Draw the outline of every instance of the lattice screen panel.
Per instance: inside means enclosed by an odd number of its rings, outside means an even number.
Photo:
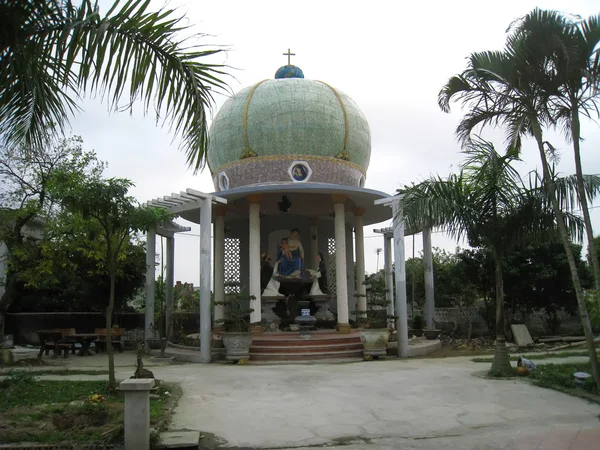
[[[240,293],[240,239],[236,238],[225,238],[224,273],[225,289],[224,287],[225,294]]]
[[[329,291],[333,298],[336,298],[336,253],[335,238],[328,238],[327,244],[328,250],[327,278]]]

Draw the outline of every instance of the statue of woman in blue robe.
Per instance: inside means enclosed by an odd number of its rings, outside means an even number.
[[[299,277],[303,276],[304,266],[304,252],[303,247],[300,241],[300,234],[298,229],[292,229],[288,238],[282,239],[278,254],[278,260],[279,264],[278,268],[280,276],[295,277]]]

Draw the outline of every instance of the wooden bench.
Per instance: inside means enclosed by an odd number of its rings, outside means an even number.
[[[113,347],[118,349],[119,353],[123,353],[123,337],[125,336],[126,330],[125,328],[113,328],[111,334],[111,342]],[[102,352],[106,350],[106,340],[107,332],[106,328],[96,328],[94,333],[99,335],[99,339],[95,343],[97,352]]]
[[[63,353],[63,357],[67,359],[69,350],[73,353],[75,352],[75,341],[67,337],[70,335],[75,334],[75,328],[68,328],[66,329],[56,329],[42,330],[38,331],[38,335],[40,343],[40,351],[38,355],[38,359],[41,359],[43,354],[49,355],[51,349],[54,357]]]

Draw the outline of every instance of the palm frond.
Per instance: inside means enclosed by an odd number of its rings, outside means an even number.
[[[108,101],[110,109],[114,111],[123,109],[120,103],[124,95],[128,96],[124,109],[132,110],[133,103],[140,100],[145,114],[153,107],[156,120],[168,125],[181,140],[181,147],[186,152],[188,164],[196,170],[203,168],[207,146],[207,110],[213,105],[213,93],[228,89],[221,78],[225,74],[223,65],[209,62],[221,49],[209,49],[191,42],[202,38],[199,34],[186,39],[182,35],[190,30],[171,9],[149,11],[150,0],[116,1],[105,17],[99,17],[97,3],[85,0],[77,7],[70,1],[54,1],[34,0],[29,9],[12,6],[22,2],[13,2],[0,22],[7,29],[20,30],[13,35],[1,33],[0,77],[5,80],[0,87],[0,128],[9,143],[26,142],[40,145],[50,122],[62,128],[76,109],[75,94],[85,92],[99,95]]]

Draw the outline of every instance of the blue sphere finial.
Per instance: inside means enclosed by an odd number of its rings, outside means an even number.
[[[303,71],[299,67],[292,65],[286,65],[281,67],[276,71],[275,75],[275,79],[296,78],[304,78]]]

